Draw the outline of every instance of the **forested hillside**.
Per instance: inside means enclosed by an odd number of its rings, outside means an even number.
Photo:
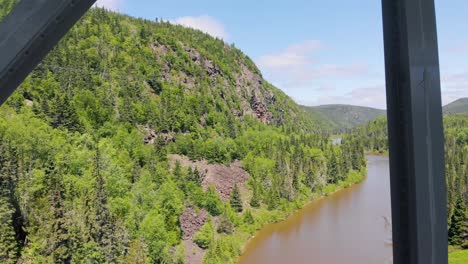
[[[446,174],[448,209],[449,235],[449,241],[451,245],[468,247],[468,213],[467,209],[468,203],[468,114],[458,114],[444,116],[445,146]],[[349,137],[355,140],[359,140],[367,151],[383,153],[388,152],[387,134],[387,124],[385,118],[380,118],[370,122],[368,124],[355,129]]]
[[[173,263],[232,263],[239,254],[243,243],[263,224],[280,219],[306,202],[315,195],[325,194],[363,179],[365,161],[363,149],[358,140],[348,140],[341,146],[333,145],[327,135],[318,133],[319,128],[310,115],[301,109],[290,98],[267,82],[251,60],[235,47],[201,32],[160,21],[155,22],[133,18],[93,8],[68,34],[0,109],[0,263]],[[0,8],[10,8],[13,1],[0,0]]]

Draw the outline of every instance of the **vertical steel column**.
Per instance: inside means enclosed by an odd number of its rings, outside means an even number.
[[[58,42],[82,16],[97,0],[21,0],[0,24],[0,106]]]
[[[444,148],[438,51],[434,0],[382,0],[384,35],[386,77],[391,183],[394,264],[412,263],[416,264],[443,264],[448,262],[447,245],[446,194]]]

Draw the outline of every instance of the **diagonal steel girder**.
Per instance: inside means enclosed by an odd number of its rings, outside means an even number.
[[[0,106],[4,102],[29,74],[53,48],[58,42],[83,15],[97,0],[21,0],[5,18],[0,25]]]
[[[393,237],[394,264],[443,264],[448,262],[446,192],[444,150],[444,143],[437,34],[434,0],[382,0],[384,35],[389,140]]]

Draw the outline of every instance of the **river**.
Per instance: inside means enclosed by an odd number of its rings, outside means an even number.
[[[244,254],[239,259],[239,264],[308,264],[312,263],[335,264],[369,264],[392,263],[390,190],[389,175],[389,161],[387,156],[368,156],[368,175],[363,182],[311,203],[284,221],[266,226],[259,231],[254,238],[247,243]]]

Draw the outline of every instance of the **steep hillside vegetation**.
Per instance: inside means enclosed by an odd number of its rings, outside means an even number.
[[[446,176],[448,205],[448,221],[450,225],[449,233],[450,245],[468,247],[468,213],[467,209],[468,203],[468,114],[458,114],[444,116],[445,144]],[[380,118],[371,122],[352,131],[353,132],[344,139],[349,138],[353,140],[359,140],[366,150],[375,152],[384,153],[388,151],[387,132],[387,123],[385,118]]]
[[[325,105],[313,107],[303,106],[304,109],[313,115],[317,117],[318,121],[322,120],[324,128],[331,128],[334,130],[345,130],[350,129],[363,124],[376,118],[385,115],[386,111],[384,110],[367,107],[347,105]]]
[[[464,113],[468,113],[468,98],[461,98],[443,107],[443,110],[445,114],[451,114]]]
[[[313,197],[361,180],[365,163],[363,149],[356,140],[349,140],[341,146],[334,146],[326,135],[312,133],[318,126],[290,98],[263,79],[258,69],[247,56],[234,47],[200,32],[160,21],[154,22],[94,9],[86,15],[0,109],[0,263],[187,263],[234,263],[244,241],[265,223],[280,219]],[[11,1],[0,0],[0,6],[5,7]]]

